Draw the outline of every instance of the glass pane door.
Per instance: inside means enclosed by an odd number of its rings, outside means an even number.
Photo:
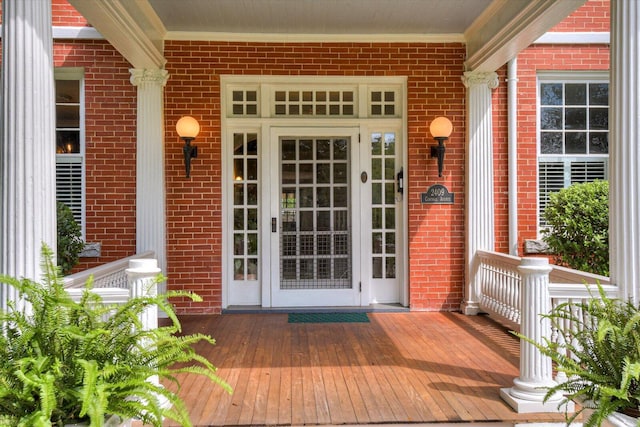
[[[352,271],[350,176],[349,138],[280,138],[280,254],[280,290],[352,289]]]

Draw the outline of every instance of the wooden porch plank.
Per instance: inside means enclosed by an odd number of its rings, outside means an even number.
[[[280,375],[280,393],[278,397],[278,424],[283,425],[292,424],[292,395],[293,373],[293,361],[292,357],[293,351],[293,337],[291,328],[282,328],[284,331],[283,338],[282,353],[279,358],[281,362]],[[283,319],[283,322],[287,321]]]
[[[457,400],[466,406],[474,419],[492,421],[500,419],[499,413],[507,406],[499,397],[498,389],[507,385],[505,381],[512,379],[506,374],[494,371],[498,368],[504,368],[508,371],[517,371],[516,365],[515,367],[499,353],[492,351],[489,347],[478,342],[477,345],[470,345],[475,339],[471,333],[462,340],[458,340],[450,345],[446,354],[441,349],[437,357],[441,360],[448,355],[450,359],[450,374],[458,386],[455,395]],[[444,341],[450,332],[451,323],[439,319],[437,328],[429,328],[430,332],[438,337],[439,341]],[[473,348],[473,353],[469,352],[469,348]],[[418,330],[422,327],[417,324]],[[488,387],[490,394],[486,393]],[[462,345],[464,341],[468,345]]]
[[[225,392],[219,387],[213,385],[207,380],[197,375],[187,375],[182,383],[182,390],[189,390],[188,394],[182,398],[186,401],[193,403],[190,410],[191,419],[203,419],[209,415],[218,414],[218,408],[231,402],[232,396]],[[228,358],[236,354],[232,349],[241,348],[241,341],[242,337],[234,335],[228,336],[236,338],[230,342],[226,341],[222,344],[217,341],[214,347],[208,345],[199,347],[198,352],[214,364],[218,369],[218,375],[232,384],[233,378],[227,376],[225,370],[221,366],[225,365]],[[231,325],[233,319],[218,319],[209,316],[200,320],[200,328],[193,331],[189,319],[185,320],[190,332],[200,332],[211,334],[219,331],[221,336],[225,337],[229,334],[222,332],[228,327],[237,327],[237,324]],[[190,390],[190,385],[197,382],[200,386]]]
[[[412,354],[409,350],[418,337],[411,332],[412,326],[409,319],[404,316],[375,316],[376,320],[392,319],[388,324],[387,331],[384,335],[392,341],[390,345],[396,349],[396,363],[404,367],[407,372],[406,378],[408,378],[413,388],[417,393],[420,401],[425,404],[429,412],[422,420],[439,421],[460,421],[461,419],[455,410],[450,404],[449,400],[442,390],[432,387],[432,384],[439,382],[439,377],[437,373],[430,372],[419,368],[419,364],[423,356],[422,352],[428,353],[431,347],[436,347],[437,343],[433,342],[421,349],[419,354]],[[430,416],[434,418],[425,418]]]
[[[357,376],[353,369],[348,357],[347,352],[343,344],[343,340],[337,341],[336,350],[336,357],[343,377],[347,387],[348,395],[347,395],[353,407],[356,419],[356,423],[360,424],[369,423],[370,419],[365,402],[365,398],[361,392]]]
[[[422,420],[428,419],[433,420],[446,418],[439,406],[435,406],[430,409],[419,391],[421,385],[416,378],[407,368],[405,360],[399,356],[398,351],[386,351],[382,352],[378,352],[379,356],[378,365],[384,368],[384,374],[389,383],[390,389],[394,391],[399,401],[403,403],[407,421]],[[387,334],[375,334],[373,338],[378,348],[389,348],[395,345]],[[377,322],[384,325],[381,321],[383,317],[371,315],[372,322]]]
[[[357,419],[349,391],[347,383],[343,375],[338,359],[338,345],[333,338],[330,329],[326,328],[319,337],[319,341],[322,346],[321,359],[323,366],[323,375],[325,379],[325,389],[330,410],[331,423],[335,425],[356,423]]]
[[[477,407],[477,402],[483,394],[483,390],[474,387],[475,383],[467,376],[473,373],[466,368],[460,368],[460,364],[469,352],[469,348],[453,350],[449,348],[445,351],[441,346],[429,346],[431,353],[431,363],[438,370],[441,383],[439,386],[443,392],[451,396],[448,400],[460,418],[465,421],[476,420],[493,420],[493,414],[488,415]],[[442,322],[438,322],[430,328],[430,339],[434,339],[439,342],[444,342],[448,334],[441,331]],[[429,344],[421,333],[413,343],[416,347],[413,351],[418,351]],[[474,348],[474,357],[478,355],[479,348]]]
[[[271,369],[268,370],[269,388],[267,399],[266,411],[264,419],[265,424],[270,425],[280,424],[279,418],[280,402],[280,397],[282,390],[282,373],[284,369],[284,364],[289,365],[288,361],[285,357],[290,351],[290,347],[289,342],[290,338],[289,329],[280,329],[275,322],[272,328],[274,332],[269,334],[269,338],[271,345],[268,351],[271,353]],[[272,316],[278,320],[283,321],[276,316]],[[281,333],[276,332],[281,330]]]
[[[298,325],[294,325],[292,333],[292,382],[291,387],[292,391],[291,396],[291,423],[297,425],[304,425],[306,416],[305,412],[304,379],[304,363],[305,352],[307,349],[306,336]]]
[[[318,341],[318,337],[321,335],[324,328],[314,328],[313,331],[308,331],[311,378],[316,411],[316,419],[318,424],[327,424],[331,423],[330,413],[327,388],[330,387],[330,383],[326,381],[322,371],[327,368],[322,363],[320,357],[324,343]]]
[[[228,396],[222,389],[192,375],[180,376],[182,387],[179,393],[186,401],[194,426],[241,425],[300,425],[439,422],[482,421],[511,423],[533,421],[540,422],[563,421],[563,414],[517,414],[499,398],[499,388],[511,385],[518,372],[518,342],[501,327],[481,316],[464,316],[458,313],[371,313],[371,323],[289,324],[284,314],[241,314],[210,316],[188,316],[182,318],[185,333],[202,332],[212,334],[219,343],[211,349],[203,345],[203,355],[219,367],[218,374],[234,387],[234,396]],[[176,425],[168,421],[165,426]]]
[[[395,392],[390,386],[385,376],[378,373],[382,364],[378,357],[384,352],[376,339],[379,333],[372,333],[375,329],[369,327],[353,329],[354,337],[352,346],[356,357],[356,362],[361,368],[374,395],[374,400],[373,404],[378,408],[380,419],[374,419],[373,422],[393,422],[407,419],[407,415],[395,394]]]
[[[260,325],[261,322],[255,322],[250,326],[249,331],[245,336],[247,345],[243,345],[241,354],[243,356],[239,362],[240,366],[234,370],[236,383],[232,386],[234,390],[231,403],[226,413],[225,425],[239,425],[240,418],[243,412],[248,411],[252,411],[253,406],[253,402],[247,399],[247,390],[249,386],[249,372],[258,351],[257,343],[261,332]]]

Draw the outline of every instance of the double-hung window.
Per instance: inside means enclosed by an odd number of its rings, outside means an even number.
[[[84,190],[84,87],[83,70],[78,68],[56,68],[55,74],[56,122],[56,193],[57,201],[62,202],[70,208],[76,220],[81,226],[84,235],[85,227]]]
[[[608,154],[609,150],[608,137],[609,90],[608,75],[604,73],[587,73],[574,72],[570,73],[542,73],[538,75],[538,180],[538,227],[545,227],[544,212],[549,200],[549,195],[573,184],[608,179]]]

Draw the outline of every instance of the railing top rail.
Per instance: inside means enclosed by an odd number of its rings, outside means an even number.
[[[125,269],[128,268],[129,261],[133,259],[146,258],[153,258],[155,255],[154,251],[146,251],[99,266],[82,271],[65,277],[64,280],[65,288],[76,288],[83,287],[91,275],[96,279],[105,276],[116,273]]]
[[[597,285],[591,284],[582,285],[575,283],[549,283],[549,291],[551,298],[561,298],[566,299],[577,298],[581,299],[595,297],[599,297]],[[618,293],[618,287],[614,285],[601,285],[601,286],[606,296],[612,298],[617,297]]]
[[[489,260],[491,259],[498,260],[507,264],[519,265],[522,258],[520,257],[498,252],[492,251],[481,250],[477,250],[476,255],[479,260]]]
[[[594,284],[599,283],[603,285],[611,285],[610,277],[590,273],[576,270],[553,264],[549,264],[552,269],[549,275],[550,282],[555,283],[573,283],[584,284],[582,283]],[[500,262],[502,265],[516,267],[521,263],[522,257],[491,251],[479,250],[475,252],[479,261],[487,263],[496,262]]]
[[[584,283],[595,284],[597,283],[610,285],[611,282],[609,277],[576,270],[556,265],[552,265],[553,269],[550,274],[550,282],[567,283]]]

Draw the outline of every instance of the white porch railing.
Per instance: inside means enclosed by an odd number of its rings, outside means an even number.
[[[157,266],[157,260],[153,258],[155,252],[150,251],[125,258],[77,273],[64,278],[65,288],[75,301],[79,301],[87,281],[93,276],[93,287],[92,291],[101,296],[105,304],[124,304],[132,297],[147,295],[155,295],[157,291],[155,284],[151,286],[157,274],[161,271]],[[146,330],[158,328],[158,314],[157,307],[149,307],[141,317],[142,324]]]
[[[536,342],[542,342],[546,339],[553,339],[558,336],[552,331],[550,319],[541,317],[559,304],[570,301],[581,301],[600,296],[596,284],[600,284],[607,296],[617,297],[617,287],[611,284],[608,277],[591,274],[549,264],[547,258],[523,258],[487,251],[477,251],[476,256],[476,277],[475,289],[481,311],[485,311]],[[514,387],[501,389],[501,397],[520,413],[531,412],[542,412],[573,411],[572,402],[560,408],[563,398],[560,393],[545,400],[546,388],[553,385],[551,359],[545,356],[531,343],[521,339],[520,346],[520,376],[514,380]]]
[[[128,281],[126,273],[130,260],[144,258],[144,259],[153,258],[156,254],[152,251],[145,252],[121,259],[99,266],[92,268],[64,277],[65,288],[69,289],[74,288],[83,288],[91,276],[93,278],[93,288],[121,288],[128,289]]]
[[[520,296],[522,277],[518,268],[524,258],[496,252],[479,250],[476,254],[477,272],[476,288],[481,311],[486,312],[515,330],[519,330],[521,317]],[[591,295],[598,295],[596,283],[601,285],[607,295],[613,297],[617,296],[617,287],[610,284],[609,277],[589,273],[549,264],[551,270],[548,276],[548,286],[552,308],[563,302],[589,299]]]

